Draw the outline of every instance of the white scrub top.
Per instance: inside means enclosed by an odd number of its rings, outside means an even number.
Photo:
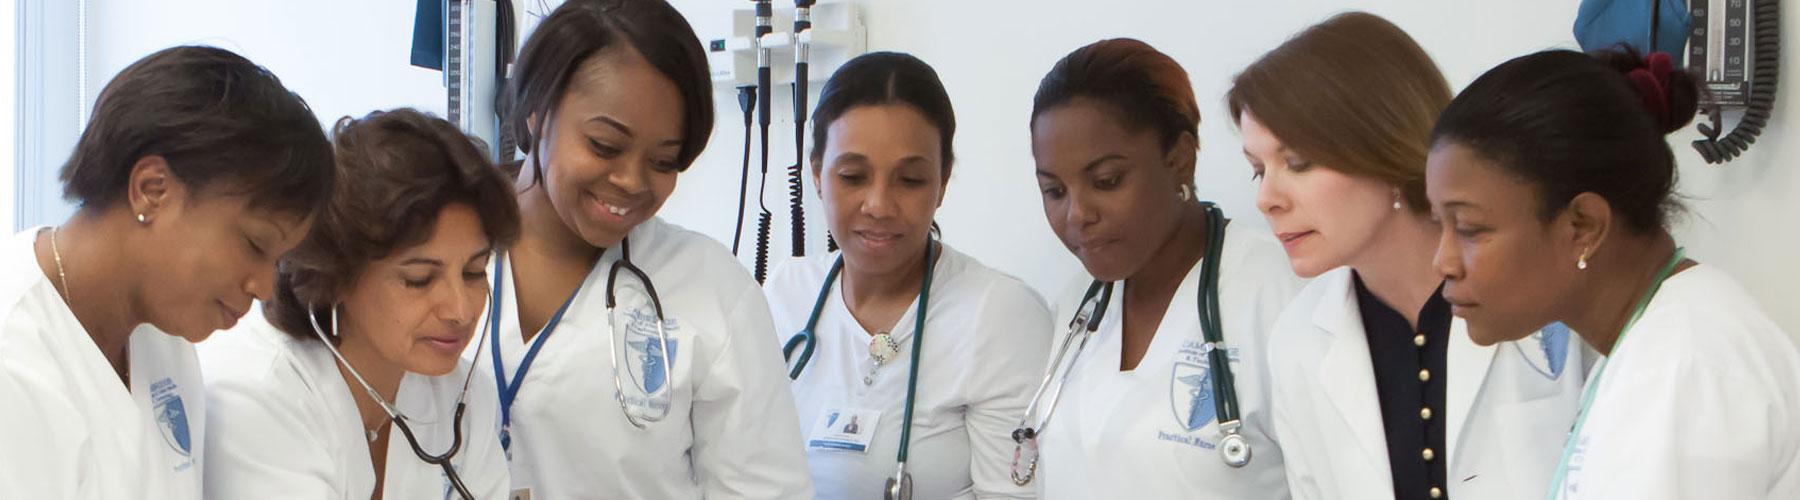
[[[1179,285],[1140,364],[1132,371],[1120,371],[1124,283],[1117,283],[1101,324],[1074,365],[1052,419],[1040,433],[1041,460],[1035,482],[1044,499],[1151,498],[1288,499],[1282,455],[1272,429],[1264,352],[1269,330],[1301,283],[1290,271],[1282,249],[1266,231],[1238,227],[1242,223],[1228,225],[1219,263],[1220,312],[1243,425],[1240,432],[1252,446],[1253,459],[1243,469],[1226,466],[1216,448],[1220,435],[1215,416],[1216,399],[1196,306],[1202,263],[1197,261]],[[1088,282],[1084,280],[1061,295],[1055,315],[1060,330],[1072,318]]]
[[[1665,280],[1636,324],[1624,334],[1606,364],[1575,449],[1561,499],[1800,499],[1800,357],[1788,336],[1764,314],[1753,299],[1722,271],[1701,264],[1678,273]]]
[[[908,462],[917,499],[1031,498],[1032,488],[1015,486],[1008,475],[1014,444],[1010,437],[1042,374],[1053,332],[1049,311],[1041,297],[1021,281],[986,266],[943,244],[930,291]],[[827,295],[815,332],[818,340],[811,361],[792,386],[813,483],[822,499],[880,499],[887,479],[894,475],[910,368],[917,300],[888,331],[900,347],[897,356],[883,365],[874,365],[869,353],[870,333],[848,311],[842,296],[844,274],[840,273]],[[774,314],[777,336],[784,343],[804,327],[826,276],[839,254],[833,253],[787,263],[770,278],[765,288]],[[841,431],[855,415],[864,436],[848,440],[831,440],[826,431]],[[864,378],[873,368],[875,374],[865,385]]]
[[[27,499],[116,499],[125,498],[200,499],[206,408],[200,369],[192,344],[144,324],[136,328],[129,337],[130,388],[123,383],[38,265],[32,245],[40,228],[33,228],[6,239],[0,249],[0,332],[0,497]]]
[[[631,261],[650,276],[664,310],[673,367],[662,367],[652,352],[660,349],[654,319],[642,318],[615,335],[606,306],[607,275],[621,253],[618,247],[606,250],[529,366],[511,408],[511,467],[514,490],[529,490],[531,498],[778,499],[812,499],[791,394],[766,303],[759,286],[721,244],[705,236],[652,217],[629,234]],[[514,282],[508,257],[495,259],[502,267],[496,277],[500,296],[499,333],[484,350],[498,346],[503,373],[497,385],[512,384],[529,347],[520,333]],[[627,421],[614,381],[613,348],[625,364],[616,372],[631,396],[666,383],[672,374],[672,402],[664,419],[640,430]],[[634,274],[621,268],[617,276],[621,302],[638,299],[625,292],[640,287]],[[494,371],[492,350],[482,353],[479,370]]]
[[[221,332],[198,346],[208,381],[210,439],[206,479],[206,497],[218,499],[275,498],[368,499],[375,493],[376,480],[363,421],[351,392],[365,389],[343,378],[333,355],[317,338],[298,339],[269,324],[258,307],[230,331]],[[462,425],[463,443],[451,461],[466,487],[479,499],[504,499],[509,483],[505,460],[498,441],[497,409],[491,379],[478,371],[470,382]],[[392,402],[405,417],[423,449],[432,455],[447,452],[454,440],[454,409],[470,366],[465,360],[449,374],[433,377],[406,372]],[[385,500],[458,498],[441,467],[421,461],[398,426],[390,428],[381,494]]]

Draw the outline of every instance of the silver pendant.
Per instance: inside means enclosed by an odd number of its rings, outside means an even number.
[[[1250,462],[1252,455],[1252,450],[1247,440],[1237,433],[1229,433],[1222,437],[1218,446],[1223,462],[1230,467],[1239,468],[1246,466]]]
[[[869,353],[875,364],[880,365],[884,364],[897,356],[899,347],[897,343],[888,332],[880,332],[872,336],[869,347]]]

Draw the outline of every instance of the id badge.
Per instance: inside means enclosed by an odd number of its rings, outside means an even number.
[[[825,408],[816,419],[808,443],[808,448],[841,450],[865,453],[873,438],[881,412],[873,410],[848,408]]]

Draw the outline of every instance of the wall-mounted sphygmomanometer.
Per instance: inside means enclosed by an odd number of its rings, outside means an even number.
[[[1685,68],[1704,82],[1699,110],[1708,118],[1697,126],[1703,137],[1692,145],[1708,163],[1725,163],[1748,149],[1768,123],[1775,100],[1779,68],[1779,0],[1583,0],[1573,30],[1584,51],[1625,43],[1641,51],[1680,54],[1676,60],[1685,60]],[[1734,119],[1736,124],[1726,131],[1727,119]]]

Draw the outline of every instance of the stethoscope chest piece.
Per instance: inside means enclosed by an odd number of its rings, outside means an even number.
[[[884,498],[887,500],[912,500],[912,495],[913,485],[910,473],[904,471],[902,465],[902,470],[897,476],[887,478]]]
[[[1233,432],[1224,435],[1219,442],[1218,448],[1224,463],[1232,468],[1242,468],[1250,462],[1252,455],[1252,449],[1247,440],[1238,433]]]
[[[1250,443],[1239,433],[1242,423],[1239,419],[1220,422],[1219,429],[1222,435],[1217,447],[1220,453],[1223,463],[1234,468],[1241,468],[1247,465],[1252,459],[1252,449]]]

